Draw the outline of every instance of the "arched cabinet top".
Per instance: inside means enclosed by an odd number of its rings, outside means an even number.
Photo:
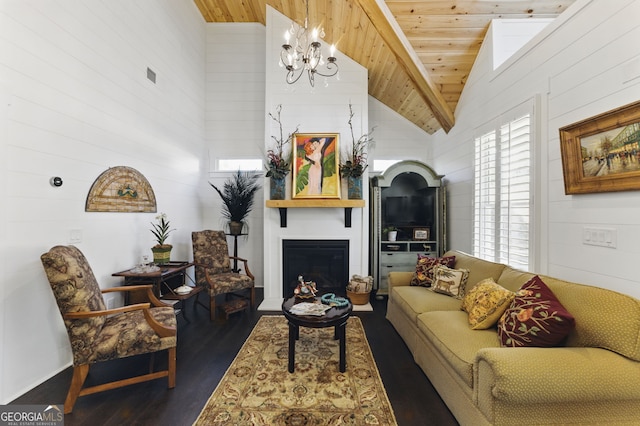
[[[382,174],[377,177],[377,186],[382,187],[389,187],[397,176],[406,173],[413,172],[425,178],[428,186],[433,187],[440,187],[442,184],[442,179],[445,175],[439,175],[429,166],[419,161],[405,160],[394,164],[387,168]]]

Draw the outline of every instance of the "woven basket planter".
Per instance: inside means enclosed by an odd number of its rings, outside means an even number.
[[[154,263],[159,264],[164,264],[170,262],[170,257],[172,246],[166,247],[152,247],[151,249],[153,253]]]
[[[351,301],[353,305],[364,305],[368,303],[369,303],[370,293],[371,292],[361,293],[357,293],[347,290],[347,295],[348,297]]]

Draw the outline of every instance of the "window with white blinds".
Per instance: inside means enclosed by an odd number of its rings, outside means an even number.
[[[532,206],[532,152],[531,111],[506,121],[498,121],[496,126],[475,139],[474,212],[474,255],[483,259],[507,264],[517,269],[528,270],[530,259],[530,239]]]

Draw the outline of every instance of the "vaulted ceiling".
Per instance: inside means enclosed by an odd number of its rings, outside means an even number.
[[[492,19],[555,18],[576,0],[326,0],[309,0],[310,25],[323,25],[326,34],[324,40],[330,44],[335,44],[340,51],[368,69],[368,93],[430,134],[441,129],[448,132],[456,122],[453,113],[486,33]],[[306,9],[305,0],[194,0],[207,22],[258,22],[265,25],[267,4],[298,23],[303,25]]]

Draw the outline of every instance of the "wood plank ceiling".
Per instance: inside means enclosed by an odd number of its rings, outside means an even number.
[[[329,44],[336,44],[338,50],[367,68],[369,77],[368,90],[369,94],[430,134],[442,129],[447,132],[452,128],[455,122],[453,113],[486,33],[492,19],[555,18],[576,0],[352,0],[309,0],[310,25],[323,26],[326,34],[324,40]],[[306,0],[193,0],[207,22],[257,22],[265,24],[267,4],[301,25],[304,21]]]

